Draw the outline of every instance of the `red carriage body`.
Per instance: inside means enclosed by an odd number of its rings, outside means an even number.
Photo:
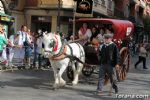
[[[130,63],[129,54],[129,50],[127,44],[125,48],[125,45],[124,47],[120,46],[123,42],[123,40],[126,44],[129,43],[130,39],[132,38],[132,34],[134,30],[134,26],[132,22],[125,20],[112,19],[100,18],[82,18],[77,20],[76,21],[76,28],[78,28],[83,23],[88,23],[89,27],[89,28],[94,25],[97,25],[98,27],[102,25],[107,26],[107,25],[111,27],[113,30],[113,40],[118,46],[120,50],[121,62],[120,67],[117,71],[118,80],[124,80],[126,77],[126,73],[128,72]],[[97,55],[93,48],[95,48],[90,46],[91,47],[86,47],[85,53],[87,54],[86,63],[94,65],[92,64],[97,64],[99,63],[94,61],[96,61],[96,57]],[[94,70],[93,69],[92,67],[91,70],[90,69],[89,67],[84,67],[83,70],[83,74],[87,75],[87,76],[91,74],[91,72],[89,72]]]

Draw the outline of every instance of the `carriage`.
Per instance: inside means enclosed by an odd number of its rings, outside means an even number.
[[[132,38],[132,34],[134,29],[134,25],[130,21],[124,20],[111,19],[101,18],[83,18],[76,20],[76,26],[80,26],[75,28],[79,28],[82,24],[83,23],[88,23],[89,27],[96,26],[97,28],[101,27],[105,27],[109,28],[113,30],[113,40],[117,45],[120,51],[121,61],[119,68],[119,69],[116,70],[117,77],[118,81],[121,81],[126,79],[127,72],[129,71],[130,59],[128,45]],[[99,67],[98,54],[97,47],[94,45],[90,45],[92,44],[84,46],[85,52],[85,58],[86,56],[85,62],[91,67],[87,66],[84,66],[82,70],[82,74],[86,76],[91,76],[89,75],[93,74],[94,70],[98,65]],[[68,67],[67,75],[69,79],[71,79],[73,78],[72,75],[71,67]]]

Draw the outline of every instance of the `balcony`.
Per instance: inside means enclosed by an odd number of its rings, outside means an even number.
[[[107,10],[106,5],[103,4],[97,0],[94,1],[93,11],[98,12],[96,13],[100,13],[106,15],[107,15]]]
[[[46,8],[44,9],[49,8],[54,8],[58,7],[58,1],[56,0],[38,0],[38,7],[42,8]]]
[[[113,11],[111,9],[107,9],[107,15],[109,16],[113,16]]]
[[[38,0],[38,7],[42,8],[46,8],[44,9],[49,8],[56,8],[57,10],[58,6],[59,0]],[[60,0],[61,9],[62,8],[72,9],[74,5],[74,1],[72,0],[67,1],[69,0]]]
[[[124,18],[124,14],[123,11],[119,10],[121,9],[115,8],[114,11],[114,16],[118,18]]]
[[[106,2],[107,8],[107,15],[111,17],[115,16],[114,15],[114,11],[115,3],[116,2],[109,0]]]

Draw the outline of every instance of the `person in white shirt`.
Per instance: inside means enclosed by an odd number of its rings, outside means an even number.
[[[29,28],[26,34],[24,45],[25,49],[25,57],[26,65],[27,67],[31,67],[31,59],[33,46],[33,39],[31,31],[30,32]]]
[[[81,43],[81,45],[85,45],[89,40],[90,42],[90,37],[92,36],[92,32],[91,31],[88,27],[87,23],[83,23],[83,26],[79,29],[78,34],[79,39],[79,43]]]
[[[26,37],[27,31],[27,27],[24,25],[22,25],[21,28],[21,30],[16,33],[19,35],[18,39],[18,43],[19,49],[17,53],[16,52],[14,56],[20,59],[21,61],[22,59],[22,66],[23,64],[22,68],[25,69],[24,63],[25,65],[25,58],[24,60],[25,56],[25,51],[24,44]],[[19,66],[18,68],[20,69]]]
[[[134,66],[135,66],[135,70],[136,69],[139,63],[143,62],[143,69],[148,69],[146,66],[146,58],[148,57],[148,53],[145,47],[145,44],[143,42],[141,45],[140,43],[139,54],[139,58],[137,62],[136,62]]]
[[[42,60],[41,62],[43,50],[42,43],[42,30],[40,29],[39,28],[38,32],[34,37],[34,57],[33,66],[40,69],[42,64],[41,65]]]

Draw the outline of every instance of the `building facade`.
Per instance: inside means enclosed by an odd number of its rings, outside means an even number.
[[[32,31],[37,32],[38,29],[43,29],[41,30],[51,32],[55,32],[58,30],[58,26],[60,27],[60,31],[67,33],[68,33],[69,30],[72,30],[72,25],[71,27],[70,21],[73,20],[73,16],[74,12],[75,4],[74,0],[3,0],[1,1],[5,1],[6,8],[11,14],[15,19],[15,25],[14,23],[15,31],[15,32],[20,29],[20,26],[24,24],[28,26],[31,30]],[[100,18],[106,17],[109,18],[124,19],[132,21],[135,25],[136,26],[144,27],[143,22],[143,17],[148,16],[149,14],[149,6],[144,3],[149,1],[147,0],[99,0],[93,0],[94,4],[93,5],[93,17]],[[135,37],[138,38],[139,37],[139,33],[137,32],[138,35]],[[79,16],[75,18],[80,18]]]
[[[130,0],[130,7],[129,5],[131,13],[129,15],[129,20],[133,22],[135,25],[135,33],[134,38],[136,42],[143,42],[145,36],[146,37],[145,35],[144,28],[145,27],[143,19],[147,17],[150,17],[149,14],[150,14],[149,12],[149,8],[148,10],[147,4],[145,0]]]
[[[37,32],[38,29],[43,29],[41,30],[46,31],[51,32],[49,31],[56,32],[57,30],[58,24],[60,24],[60,30],[63,32],[68,33],[68,30],[71,28],[70,23],[70,22],[73,18],[73,12],[75,7],[75,3],[74,0],[36,0],[7,0],[9,11],[11,12],[12,16],[14,16],[16,21],[15,22],[15,31],[19,30],[21,25],[24,24],[25,24],[33,31]],[[93,9],[93,17],[99,17],[97,18],[106,17],[113,17],[114,13],[114,9],[115,3],[114,5],[114,0],[94,0]],[[59,1],[60,1],[60,7],[59,5]],[[79,15],[78,17],[75,18],[79,18]],[[60,17],[57,16],[59,15]]]

